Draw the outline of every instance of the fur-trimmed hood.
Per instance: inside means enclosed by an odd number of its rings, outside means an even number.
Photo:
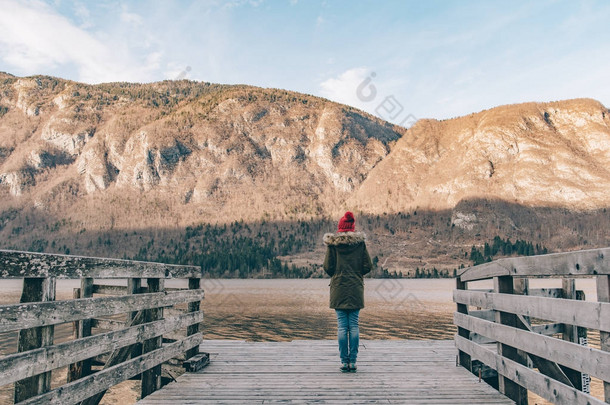
[[[366,241],[366,235],[362,232],[339,232],[337,233],[328,233],[324,235],[323,240],[324,244],[328,246],[349,245],[356,245]]]

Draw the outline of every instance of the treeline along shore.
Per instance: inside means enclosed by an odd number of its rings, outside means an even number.
[[[84,228],[77,229],[69,220],[54,221],[25,215],[22,226],[13,226],[10,232],[11,237],[0,240],[1,248],[30,251],[120,258],[201,266],[210,278],[308,278],[325,277],[321,264],[324,256],[323,233],[336,231],[336,219],[325,217],[315,219],[275,221],[263,219],[249,222],[242,220],[223,224],[201,223],[185,227],[163,228],[119,229],[118,225],[106,231],[89,231]],[[376,268],[370,276],[377,278],[427,278],[454,277],[458,269],[509,256],[527,256],[562,251],[606,246],[610,243],[607,231],[610,223],[606,210],[576,212],[560,209],[530,208],[502,203],[487,202],[460,206],[453,210],[439,211],[414,210],[407,213],[373,215],[357,214],[357,228],[367,234],[367,244]]]

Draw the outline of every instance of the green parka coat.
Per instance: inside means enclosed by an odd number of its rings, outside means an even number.
[[[330,308],[343,310],[364,309],[364,288],[363,275],[371,271],[372,263],[365,244],[365,234],[360,232],[342,232],[334,234],[325,234],[323,240],[327,246],[327,250],[323,267],[326,273],[331,276],[330,289]]]

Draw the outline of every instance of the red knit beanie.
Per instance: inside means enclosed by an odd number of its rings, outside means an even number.
[[[355,228],[355,222],[354,218],[353,213],[348,211],[344,215],[339,221],[338,226],[338,232],[354,232]]]

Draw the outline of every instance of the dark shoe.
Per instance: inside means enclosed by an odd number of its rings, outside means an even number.
[[[348,363],[342,363],[342,365],[340,369],[340,371],[344,373],[349,372],[350,372],[350,367]]]
[[[349,371],[352,372],[356,372],[357,370],[357,368],[356,363],[350,363],[349,366]]]

